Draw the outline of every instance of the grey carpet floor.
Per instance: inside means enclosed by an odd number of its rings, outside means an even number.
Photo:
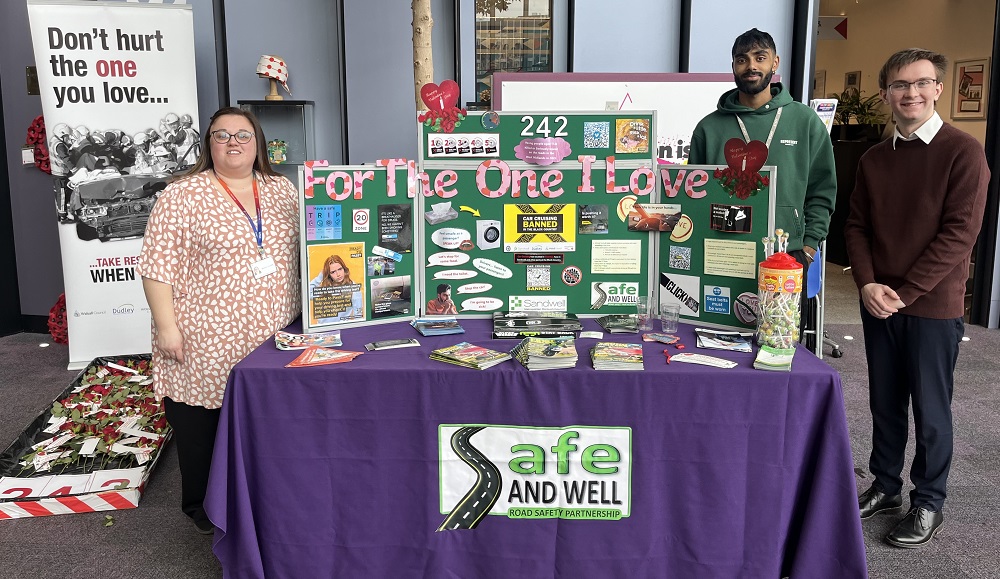
[[[925,577],[931,579],[994,579],[1000,576],[1000,535],[992,530],[992,516],[1000,506],[997,484],[1000,473],[1000,394],[997,383],[1000,375],[1000,331],[968,325],[957,371],[953,409],[955,420],[955,454],[945,512],[945,526],[932,543],[919,550],[901,550],[883,543],[882,538],[902,515],[880,515],[863,523],[870,578]],[[211,550],[211,538],[197,534],[192,524],[179,510],[180,478],[174,446],[168,446],[137,510],[110,511],[115,524],[104,527],[104,513],[0,521],[0,577],[62,579],[68,576],[142,579],[222,577],[221,569]],[[65,370],[68,354],[65,346],[38,347],[49,336],[21,334],[0,338],[0,445],[5,447],[76,375]],[[827,347],[825,360],[841,374],[859,492],[867,488],[871,480],[867,473],[871,426],[868,408],[867,373],[856,292],[849,274],[842,274],[840,266],[829,265],[826,286],[825,311],[828,335],[842,346],[844,357],[835,360]],[[912,458],[912,434],[908,455]]]

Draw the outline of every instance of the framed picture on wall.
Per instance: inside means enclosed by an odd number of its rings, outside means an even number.
[[[952,107],[951,116],[953,120],[985,120],[990,66],[988,57],[979,59],[961,60],[955,61],[955,79],[952,91]]]
[[[814,81],[812,98],[817,99],[821,99],[826,98],[826,70],[817,70],[814,74]]]
[[[854,92],[860,92],[861,71],[854,71],[845,73],[845,85],[844,90],[847,91],[853,89]]]

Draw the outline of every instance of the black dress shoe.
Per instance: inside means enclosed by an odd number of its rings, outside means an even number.
[[[873,485],[858,498],[859,505],[860,519],[865,520],[881,512],[897,512],[901,510],[902,506],[902,498],[900,494],[892,495],[888,495],[879,490]]]
[[[933,511],[924,506],[912,508],[900,522],[884,539],[893,546],[904,548],[915,548],[923,546],[931,540],[939,530],[944,520],[943,514],[939,511]]]
[[[205,535],[214,535],[215,530],[215,526],[211,521],[207,519],[198,519],[194,520],[194,524],[196,528],[198,533]]]

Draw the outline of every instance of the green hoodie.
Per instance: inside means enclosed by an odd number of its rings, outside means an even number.
[[[688,164],[725,165],[724,144],[731,138],[743,138],[735,114],[743,120],[751,139],[765,142],[779,107],[783,112],[770,145],[766,165],[777,166],[775,225],[790,233],[788,250],[800,250],[804,244],[817,249],[819,241],[827,237],[831,215],[834,210],[837,188],[832,142],[826,127],[811,108],[792,99],[779,82],[770,86],[772,100],[755,110],[740,104],[736,88],[720,96],[717,111],[709,114],[699,122],[693,133]]]

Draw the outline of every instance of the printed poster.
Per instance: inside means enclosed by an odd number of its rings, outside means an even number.
[[[384,248],[399,253],[412,253],[413,245],[412,210],[412,204],[396,204],[394,205],[378,205],[379,245]]]
[[[365,298],[366,263],[364,242],[356,243],[337,243],[318,245],[311,245],[307,247],[310,268],[308,285],[310,326],[334,325],[349,322],[362,321],[366,319]]]
[[[576,223],[577,213],[576,204],[506,204],[504,208],[503,235],[505,252],[574,252],[577,229]]]

